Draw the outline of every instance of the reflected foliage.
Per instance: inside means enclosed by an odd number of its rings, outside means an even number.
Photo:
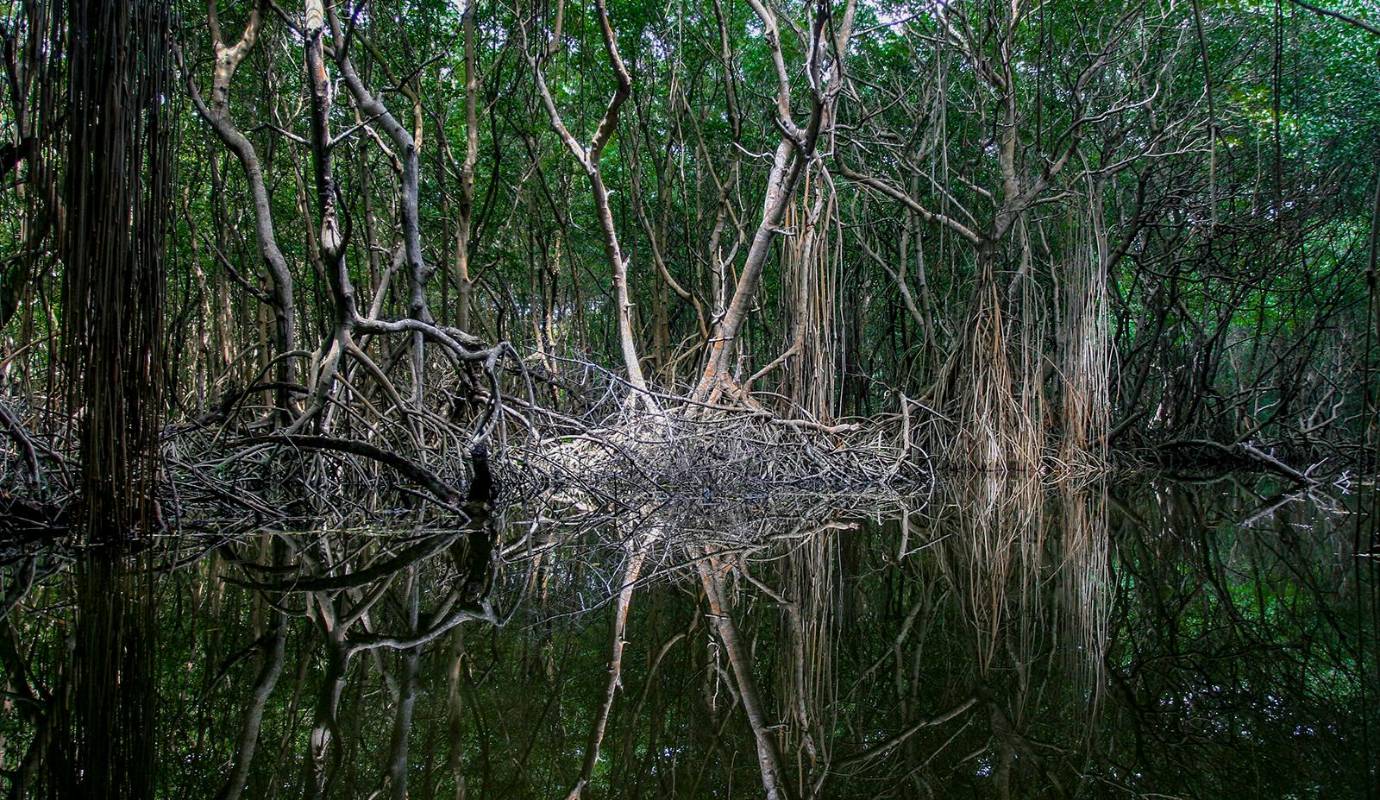
[[[151,797],[283,797],[862,797],[1361,797],[1374,790],[1377,586],[1372,554],[1373,492],[1294,492],[1265,482],[1225,479],[1193,484],[1156,479],[1123,485],[972,482],[940,485],[903,508],[864,499],[805,498],[731,509],[648,507],[606,516],[580,509],[516,509],[469,530],[263,532],[229,539],[175,539],[106,570],[129,591],[100,592],[85,553],[33,545],[5,550],[0,651],[7,713],[0,717],[4,789],[17,798],[61,791],[64,732],[89,698],[105,698],[128,716],[107,718],[113,760]],[[109,634],[104,646],[121,657],[93,663],[93,623]]]

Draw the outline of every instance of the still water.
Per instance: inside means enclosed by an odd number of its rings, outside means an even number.
[[[783,497],[761,502],[590,509],[574,505],[507,509],[486,531],[380,530],[262,532],[228,539],[183,534],[121,559],[38,543],[0,545],[3,624],[0,628],[0,788],[15,796],[123,794],[167,798],[245,798],[896,797],[1376,798],[1380,737],[1380,664],[1374,491],[1356,486],[1297,492],[1264,478],[1230,477],[1191,483],[1149,478],[1126,484],[945,483],[914,499]]]

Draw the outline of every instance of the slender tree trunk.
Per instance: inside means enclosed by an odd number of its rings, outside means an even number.
[[[774,154],[759,224],[754,234],[734,291],[708,342],[703,368],[691,398],[696,403],[715,403],[722,394],[731,365],[740,348],[739,340],[749,311],[755,301],[761,277],[788,206],[807,165],[815,157],[816,146],[824,130],[832,127],[833,104],[843,81],[843,63],[853,24],[854,2],[849,0],[839,20],[833,20],[830,4],[823,2],[813,4],[806,60],[812,85],[811,110],[806,126],[800,128],[793,119],[788,73],[780,41],[780,33],[775,11],[758,0],[748,1],[762,23],[777,75],[777,124],[783,134]],[[833,58],[827,74],[822,66],[827,52]]]
[[[258,248],[270,279],[269,297],[274,319],[274,344],[277,351],[275,403],[279,424],[286,423],[293,405],[287,387],[293,378],[292,361],[288,354],[296,349],[296,327],[293,279],[287,260],[277,242],[271,203],[263,168],[253,144],[234,124],[229,112],[229,91],[234,74],[257,40],[267,2],[259,0],[252,11],[239,40],[233,45],[226,45],[218,18],[216,0],[208,0],[208,22],[212,34],[214,63],[210,104],[205,103],[192,76],[184,67],[184,76],[194,107],[240,163],[250,190]]]
[[[615,90],[588,146],[581,144],[566,126],[545,81],[544,70],[545,53],[533,59],[538,91],[552,126],[583,169],[588,179],[602,233],[605,253],[613,274],[615,295],[618,340],[629,382],[634,391],[634,399],[642,400],[649,408],[654,408],[640,364],[633,325],[633,308],[628,280],[629,257],[624,253],[609,203],[609,195],[600,165],[603,152],[616,131],[621,108],[631,93],[631,78],[618,50],[615,33],[603,0],[596,0],[596,9],[605,50],[615,74]],[[559,30],[553,40],[553,48],[559,44]]]
[[[463,25],[465,64],[465,97],[466,143],[460,178],[460,191],[459,212],[457,217],[455,267],[458,287],[456,327],[463,331],[470,331],[471,297],[473,281],[470,272],[470,254],[473,218],[475,174],[478,148],[477,95],[478,78],[476,62],[475,21],[477,0],[467,0]]]

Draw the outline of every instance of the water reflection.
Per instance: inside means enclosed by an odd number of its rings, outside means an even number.
[[[1198,485],[1152,480],[1124,486],[978,481],[938,485],[925,499],[784,497],[754,505],[515,509],[465,530],[267,532],[228,541],[176,538],[124,561],[31,544],[3,549],[0,762],[9,796],[80,795],[103,781],[126,783],[111,796],[238,797],[1205,797],[1362,796],[1375,791],[1376,561],[1363,552],[1375,530],[1369,495],[1286,495],[1265,484],[1227,479]],[[112,773],[71,769],[101,761]]]

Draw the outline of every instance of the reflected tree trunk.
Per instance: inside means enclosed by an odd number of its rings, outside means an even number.
[[[645,532],[634,534],[635,540],[622,575],[611,627],[611,638],[607,666],[608,680],[590,730],[580,774],[575,785],[567,795],[567,800],[578,800],[582,797],[595,769],[615,698],[622,686],[622,667],[627,621],[634,593],[650,547],[660,536],[660,530],[653,528]]]
[[[793,796],[781,760],[771,723],[757,691],[750,658],[741,639],[723,591],[722,573],[724,568],[714,554],[707,550],[696,563],[714,629],[731,665],[741,702],[754,738],[764,792],[768,800],[790,800]]]

